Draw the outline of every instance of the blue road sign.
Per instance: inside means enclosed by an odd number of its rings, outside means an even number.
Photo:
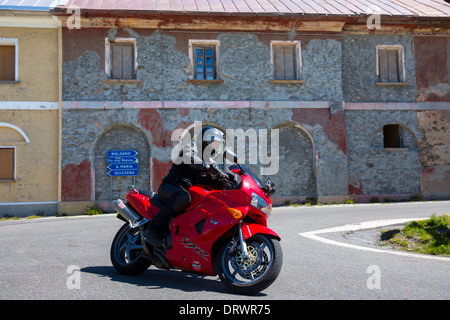
[[[111,170],[113,171],[108,171],[107,174],[109,176],[115,177],[122,176],[138,176],[139,173],[138,170]]]
[[[111,151],[107,151],[107,157],[133,157],[138,155],[138,152],[134,150],[113,150]]]
[[[123,176],[137,176],[139,172],[139,165],[137,157],[138,152],[134,150],[113,150],[111,151],[107,151],[107,168],[108,170],[107,175],[112,177]]]
[[[107,163],[110,164],[127,163],[125,164],[139,163],[138,158],[134,157],[107,157]]]
[[[121,163],[123,164],[111,164],[106,167],[110,170],[135,170],[139,169],[139,164],[125,164]]]

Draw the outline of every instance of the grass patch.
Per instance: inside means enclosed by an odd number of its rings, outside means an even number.
[[[34,219],[36,219],[44,217],[44,214],[36,214],[38,215],[33,215],[25,217],[25,219],[29,220]]]
[[[8,215],[4,215],[4,216],[0,218],[0,221],[15,220],[20,220],[20,218],[18,217],[16,217]]]
[[[103,213],[103,212],[100,208],[96,207],[90,207],[88,208],[87,208],[85,213],[88,215],[99,215]]]
[[[406,224],[402,230],[397,229],[393,230],[381,230],[380,244],[393,246],[395,249],[406,250],[411,252],[435,255],[446,256],[450,257],[450,217],[447,213],[440,216],[433,214],[429,219],[425,220],[412,221]]]

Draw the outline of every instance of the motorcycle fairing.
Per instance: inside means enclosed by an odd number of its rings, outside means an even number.
[[[172,241],[172,249],[168,250],[166,254],[167,259],[171,261],[173,266],[181,269],[198,271],[210,275],[214,275],[211,251],[214,244],[219,238],[240,221],[226,211],[227,205],[222,201],[218,201],[221,191],[211,191],[204,199],[204,201],[195,205],[192,209],[182,214],[171,221],[170,226]]]
[[[262,225],[253,223],[246,223],[244,222],[242,226],[242,231],[244,240],[253,236],[256,234],[267,234],[274,237],[278,240],[280,241],[281,239],[279,235],[277,234],[272,230]]]

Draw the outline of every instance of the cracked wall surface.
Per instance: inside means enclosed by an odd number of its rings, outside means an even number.
[[[63,198],[71,201],[106,200],[109,181],[103,174],[102,154],[109,148],[125,148],[124,136],[136,137],[136,145],[128,145],[140,150],[140,160],[147,169],[137,179],[137,183],[156,190],[171,164],[170,154],[175,142],[170,140],[173,130],[190,127],[196,120],[223,129],[280,130],[280,169],[276,175],[262,177],[274,181],[278,187],[277,196],[284,200],[290,197],[333,197],[387,195],[434,195],[441,189],[447,196],[448,172],[447,164],[433,162],[436,157],[447,159],[446,141],[450,140],[447,128],[448,116],[427,103],[438,102],[448,106],[449,37],[417,37],[410,35],[373,35],[363,34],[321,35],[204,31],[187,32],[166,30],[105,28],[93,29],[86,28],[79,30],[63,30],[63,139],[62,146]],[[105,39],[136,38],[137,61],[136,81],[132,83],[110,83],[105,70]],[[188,41],[195,39],[220,41],[218,64],[221,83],[192,83]],[[301,51],[300,84],[272,83],[271,41],[286,41],[294,39],[300,43]],[[376,61],[377,45],[395,45],[403,47],[405,79],[403,85],[377,86]],[[388,150],[383,147],[383,127],[386,123],[401,125],[404,147],[400,150]],[[121,195],[129,179],[117,182],[113,197]],[[84,192],[73,190],[68,184],[80,182],[82,176]],[[256,172],[265,167],[262,163],[248,165]],[[438,63],[430,63],[422,56],[435,55]],[[440,123],[438,131],[430,129],[435,120]],[[427,109],[418,112],[420,102]],[[353,103],[353,108],[346,109],[346,103]]]

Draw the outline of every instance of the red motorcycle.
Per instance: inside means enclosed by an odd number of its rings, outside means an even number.
[[[132,186],[130,192],[125,195],[126,203],[119,199],[112,202],[120,219],[126,222],[117,233],[112,243],[110,255],[113,266],[120,274],[135,275],[142,273],[152,265],[162,269],[176,269],[208,275],[218,275],[223,284],[232,291],[241,294],[255,294],[265,289],[275,281],[282,267],[282,250],[279,243],[280,237],[273,231],[267,227],[267,220],[271,213],[272,207],[270,196],[274,193],[273,183],[269,181],[265,185],[244,166],[238,165],[236,156],[228,151],[235,164],[229,167],[228,180],[229,189],[221,190],[205,185],[194,185],[188,191],[191,196],[191,203],[184,213],[171,220],[163,238],[164,248],[154,248],[143,240],[143,232],[149,223],[163,205],[157,194],[151,191],[141,191]]]

